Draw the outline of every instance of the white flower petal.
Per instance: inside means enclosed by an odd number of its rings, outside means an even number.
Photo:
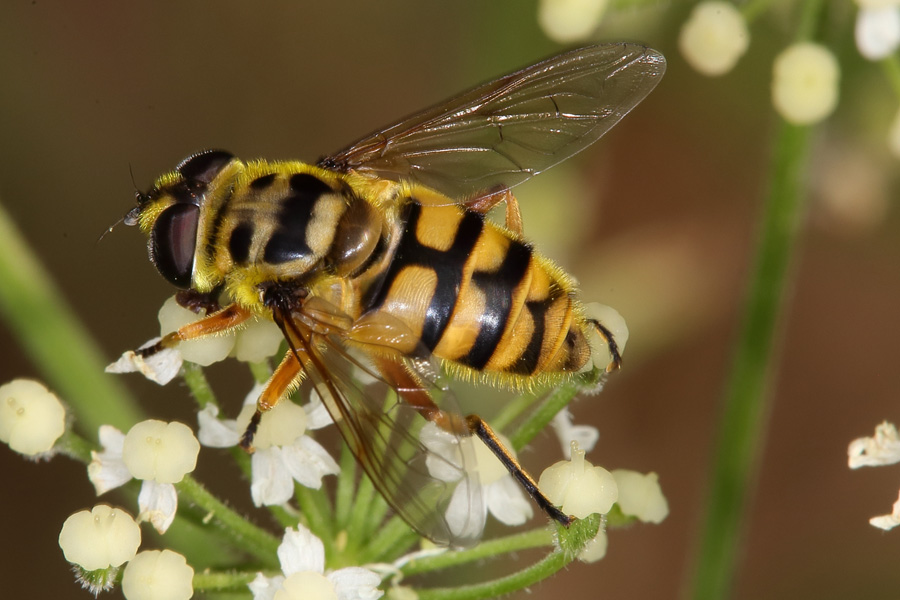
[[[823,45],[809,42],[797,42],[788,47],[777,56],[773,64],[772,99],[776,111],[786,120],[795,125],[809,125],[822,120],[832,113],[838,103],[840,76],[840,67],[832,51]]]
[[[887,515],[873,517],[870,521],[870,524],[881,529],[886,530],[892,529],[900,524],[900,496],[898,499],[893,505],[891,514]]]
[[[377,588],[381,581],[381,576],[367,569],[359,567],[350,567],[337,570],[326,576],[333,584],[339,600],[376,600],[382,596],[383,592]]]
[[[888,56],[894,52],[900,44],[900,9],[896,6],[887,6],[879,8],[861,9],[858,14],[855,27],[855,36],[857,47],[861,55],[870,60],[879,60]]]
[[[292,445],[282,447],[282,457],[292,477],[301,484],[311,489],[320,489],[322,484],[322,478],[326,475],[339,473],[339,467],[336,462],[320,444],[308,436],[303,435]]]
[[[708,76],[720,76],[731,70],[749,46],[750,37],[746,22],[739,9],[729,2],[718,1],[696,3],[688,20],[683,24],[678,41],[679,48],[686,61],[697,71]]]
[[[333,419],[325,406],[315,393],[312,400],[303,407],[307,415],[307,428],[311,430],[315,430],[323,428],[334,423]]]
[[[574,425],[572,416],[568,409],[563,409],[552,419],[551,424],[560,442],[563,454],[567,459],[571,459],[571,441],[577,442],[578,446],[586,452],[592,451],[596,444],[599,438],[599,432],[597,428],[589,425]]]
[[[285,577],[280,575],[272,577],[265,577],[262,573],[258,573],[255,579],[247,585],[253,595],[253,600],[273,600],[277,591],[282,588]]]
[[[525,523],[533,514],[532,506],[520,487],[511,476],[508,475],[483,488],[485,493],[488,510],[495,518],[506,525],[513,526]]]
[[[324,573],[325,559],[324,546],[320,539],[307,528],[301,524],[295,529],[287,528],[282,541],[277,551],[282,570],[287,576],[300,572],[311,571],[320,574]]]
[[[251,459],[251,495],[255,506],[272,505],[278,505],[286,502],[293,496],[293,478],[282,456],[282,448],[275,446],[254,452]]]
[[[865,466],[882,466],[900,462],[900,435],[894,425],[885,421],[876,427],[874,436],[859,438],[850,443],[848,450],[848,459],[849,467],[853,469]]]
[[[462,459],[459,447],[459,439],[441,429],[434,422],[427,422],[419,432],[419,438],[421,442],[430,452],[426,459],[426,464],[430,475],[442,481],[449,482],[458,481],[462,476]]]
[[[225,359],[231,352],[235,344],[234,330],[178,343],[178,349],[184,360],[203,366],[207,366]],[[175,331],[184,326],[204,318],[203,316],[179,305],[174,296],[166,300],[158,313],[161,335],[166,335]]]
[[[110,364],[105,368],[105,372],[116,374],[138,372],[142,374],[148,379],[162,385],[169,383],[178,373],[182,365],[183,360],[180,352],[174,348],[167,348],[145,358],[132,351],[127,351],[115,362]],[[157,343],[160,338],[156,337],[140,347],[145,348]]]
[[[200,444],[189,427],[177,421],[168,422],[150,419],[135,424],[125,436],[122,453],[123,460],[133,476],[139,479],[153,479],[162,483],[176,483],[182,480],[185,475],[195,469],[200,448]]]
[[[478,502],[482,497],[482,493],[473,496],[469,490],[470,480],[464,479],[457,484],[445,513],[445,517],[451,532],[457,540],[464,544],[466,540],[477,540],[481,535],[484,525],[487,509],[484,501]],[[473,500],[477,502],[479,506],[472,506]]]
[[[608,0],[541,0],[538,7],[538,24],[547,36],[556,42],[566,44],[584,39],[594,32],[601,20],[608,4]]]
[[[198,438],[201,444],[206,447],[223,448],[236,446],[239,442],[242,434],[237,425],[237,420],[218,419],[219,410],[217,406],[209,403],[198,414]]]
[[[104,450],[101,452],[91,451],[92,460],[87,469],[89,479],[95,487],[98,496],[131,480],[132,476],[122,459],[122,451],[125,435],[117,429],[109,425],[104,425],[99,428],[99,441]]]
[[[587,543],[579,554],[578,559],[583,562],[590,563],[598,561],[606,556],[608,545],[608,537],[604,525],[602,524],[596,536],[589,541]]]
[[[173,483],[161,483],[151,480],[145,480],[142,485],[138,499],[139,510],[138,521],[142,522],[147,521],[162,535],[173,522],[177,507],[177,494]]]

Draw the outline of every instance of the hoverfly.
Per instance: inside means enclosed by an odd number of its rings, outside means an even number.
[[[590,361],[589,333],[599,332],[613,358],[606,371],[619,367],[619,357],[613,335],[600,323],[585,316],[572,279],[524,240],[517,202],[510,188],[591,145],[629,112],[657,85],[665,70],[665,59],[653,49],[631,44],[609,44],[569,51],[475,88],[366,137],[315,164],[241,160],[222,150],[207,151],[191,156],[141,194],[124,220],[148,233],[150,257],[162,276],[179,289],[182,305],[207,309],[206,316],[138,352],[144,357],[187,340],[236,328],[253,315],[274,320],[290,347],[263,391],[242,443],[249,450],[261,417],[304,379],[311,381],[355,456],[393,509],[421,534],[441,544],[466,545],[479,539],[484,518],[472,456],[464,450],[457,461],[439,457],[419,437],[426,425],[465,442],[475,435],[490,447],[548,515],[566,525],[572,520],[552,505],[479,416],[464,417],[444,404],[433,361],[456,375],[514,388],[566,381]],[[505,203],[505,228],[485,219],[489,208]],[[434,461],[455,474],[456,478],[434,475]],[[355,371],[370,374],[368,385],[351,376]]]

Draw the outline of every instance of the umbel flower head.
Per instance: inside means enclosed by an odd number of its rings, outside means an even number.
[[[122,485],[133,478],[144,480],[138,500],[140,509],[138,519],[150,521],[160,533],[164,533],[172,523],[177,507],[177,495],[174,485],[195,468],[200,445],[187,425],[176,422],[168,423],[156,420],[148,420],[137,424],[125,435],[113,427],[107,425],[100,428],[99,437],[104,452],[91,451],[92,460],[88,467],[88,475],[98,495]]]
[[[39,382],[27,379],[17,379],[0,387],[0,440],[8,444],[12,450],[31,457],[38,457],[48,454],[65,431],[66,423],[66,411],[59,399]]]

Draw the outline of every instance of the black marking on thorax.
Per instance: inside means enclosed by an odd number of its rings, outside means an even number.
[[[206,236],[206,244],[204,248],[204,252],[207,260],[213,261],[216,253],[216,241],[219,236],[220,231],[225,218],[228,212],[228,207],[233,197],[234,190],[233,186],[229,186],[227,194],[223,199],[217,211],[213,218]]]
[[[493,355],[504,333],[512,307],[513,293],[526,275],[532,254],[532,249],[526,244],[519,241],[511,241],[503,261],[496,270],[488,272],[476,272],[472,274],[472,281],[485,295],[485,309],[480,321],[480,328],[474,344],[460,362],[477,370],[482,370]]]
[[[405,223],[395,254],[381,284],[375,294],[367,304],[369,308],[378,308],[383,304],[397,275],[408,266],[421,266],[433,270],[437,279],[436,287],[428,307],[420,340],[430,352],[436,347],[450,319],[456,304],[462,282],[464,266],[480,236],[484,226],[484,216],[468,210],[460,222],[452,245],[446,250],[438,250],[419,243],[416,232],[419,218],[423,209],[414,199],[410,199],[401,213],[401,221]]]
[[[283,199],[276,220],[277,225],[265,246],[263,252],[263,261],[272,264],[281,264],[302,258],[313,253],[306,240],[306,230],[311,219],[315,205],[321,195],[332,193],[332,189],[324,182],[311,174],[302,173],[292,175],[290,179],[290,194]]]

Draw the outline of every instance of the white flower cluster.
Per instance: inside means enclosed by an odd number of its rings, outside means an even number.
[[[854,469],[867,466],[881,466],[894,464],[900,462],[900,435],[895,425],[888,422],[884,422],[876,427],[874,436],[859,438],[850,443],[848,450],[848,463],[850,468]],[[890,530],[900,525],[900,496],[894,504],[890,514],[877,516],[870,519],[870,524],[884,530]]]
[[[736,7],[732,3],[721,1],[699,2],[694,8],[689,18],[684,24],[679,35],[679,48],[686,61],[697,71],[708,76],[720,76],[730,71],[748,48],[750,37],[745,20]]]
[[[559,43],[570,43],[585,39],[597,28],[607,8],[608,0],[541,0],[538,7],[538,24],[549,38]]]
[[[120,509],[101,504],[96,506],[90,511],[80,511],[67,518],[60,532],[58,541],[66,559],[78,568],[78,576],[84,585],[96,594],[111,587],[121,566],[127,562],[122,578],[122,590],[126,600],[186,600],[193,595],[193,570],[182,555],[169,550],[156,550],[137,552],[141,542],[141,532],[138,524],[128,513]]]
[[[174,519],[177,507],[177,495],[174,484],[179,482],[196,467],[200,444],[186,425],[177,422],[167,423],[156,420],[149,420],[136,424],[126,435],[110,425],[100,427],[99,436],[103,452],[92,452],[92,460],[88,467],[88,475],[98,495],[122,485],[134,478],[143,481],[138,500],[140,510],[138,520],[149,521],[161,534],[166,531]]]

